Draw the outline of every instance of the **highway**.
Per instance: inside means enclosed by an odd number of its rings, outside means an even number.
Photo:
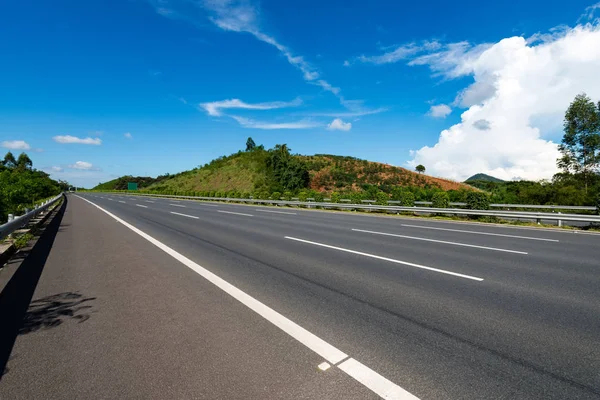
[[[238,205],[95,193],[71,194],[33,296],[31,307],[48,302],[78,308],[58,315],[61,322],[18,331],[0,388],[1,399],[66,398],[101,398],[378,399],[600,399],[600,235],[549,230],[289,208]]]

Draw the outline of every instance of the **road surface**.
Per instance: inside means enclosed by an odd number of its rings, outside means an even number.
[[[383,397],[409,399],[600,399],[600,235],[294,209],[95,194],[69,195],[68,206],[55,237],[23,325],[16,339],[0,387],[0,398],[205,398],[366,399]]]

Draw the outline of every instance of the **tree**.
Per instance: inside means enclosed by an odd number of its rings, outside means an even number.
[[[17,163],[17,162],[11,151],[7,152],[2,163],[3,166],[9,169],[12,169],[16,167]]]
[[[415,169],[416,169],[417,172],[421,174],[425,172],[426,168],[422,165],[420,164],[418,165],[417,165]]]
[[[16,162],[16,168],[21,171],[27,170],[31,170],[33,165],[32,161],[26,153],[21,153],[18,158]]]
[[[246,145],[246,151],[251,151],[255,149],[256,147],[256,145],[254,141],[250,136],[247,140]]]
[[[588,189],[588,184],[593,174],[600,168],[600,102],[597,107],[586,94],[583,93],[576,96],[574,100],[570,105],[565,114],[564,125],[564,135],[561,143],[559,149],[562,155],[557,161],[557,166],[567,173],[580,174],[583,178],[586,194]]]

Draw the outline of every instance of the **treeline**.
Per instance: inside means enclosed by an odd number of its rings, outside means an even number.
[[[20,215],[26,208],[30,208],[41,200],[54,196],[69,188],[69,183],[62,181],[56,181],[50,178],[47,173],[34,169],[32,161],[27,154],[23,153],[19,155],[16,159],[12,153],[8,152],[0,163],[0,224],[5,222],[9,213]]]
[[[489,193],[491,202],[504,204],[561,205],[579,206],[588,205],[595,205],[600,195],[600,174],[590,175],[587,180],[588,190],[585,190],[585,182],[580,174],[573,174],[559,173],[554,176],[552,180],[495,182],[474,180],[467,183]]]
[[[101,183],[94,188],[94,190],[128,190],[128,183],[137,183],[139,189],[145,188],[153,184],[158,183],[162,181],[171,177],[172,175],[168,174],[164,174],[157,177],[158,178],[136,176],[138,177],[130,176],[123,176],[107,182]]]

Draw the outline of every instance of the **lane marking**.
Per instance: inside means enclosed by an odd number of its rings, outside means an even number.
[[[156,203],[153,201],[145,200],[145,202],[152,203]]]
[[[195,219],[199,219],[199,217],[185,214],[175,212],[171,212],[169,213],[173,214],[186,217]]]
[[[441,269],[435,268],[413,263],[403,261],[380,256],[348,249],[343,248],[320,243],[292,237],[286,236],[285,235],[285,239],[287,239],[305,243],[323,247],[341,251],[386,261],[432,271],[450,275],[468,279],[478,281],[482,281],[485,279],[477,277],[458,273]]]
[[[386,236],[396,237],[414,240],[426,241],[445,244],[458,246],[475,248],[488,250],[495,251],[512,253],[525,255],[529,254],[527,252],[505,249],[483,246],[469,244],[463,243],[446,241],[424,238],[408,236],[396,234],[380,232],[366,230],[356,229],[352,229],[352,231],[367,233]]]
[[[282,214],[293,215],[297,215],[297,213],[290,212],[276,211],[266,210],[262,210],[258,209],[260,210],[255,210],[261,212],[273,213]]]
[[[384,399],[418,400],[418,398],[410,393],[377,373],[356,360],[351,358],[338,365],[338,367],[356,380],[366,386],[378,395]]]
[[[217,212],[222,213],[232,214],[237,215],[253,217],[253,215],[249,214],[234,212],[221,210],[217,210]]]
[[[318,365],[318,367],[320,370],[324,371],[328,370],[331,366],[329,363],[325,362],[322,363]]]
[[[75,196],[89,203],[142,237],[154,245],[203,277],[228,294],[316,353],[325,359],[329,363],[334,365],[348,358],[348,355],[261,302],[231,284],[173,249],[91,201],[79,196]],[[340,369],[377,394],[386,399],[409,400],[419,400],[419,399],[374,371],[353,359],[349,359],[339,365]]]
[[[124,201],[118,201],[121,203],[127,203]]]
[[[168,204],[171,206],[180,207],[184,208],[186,207],[185,205],[173,204]]]
[[[401,226],[407,227],[427,229],[446,231],[456,232],[463,233],[469,233],[481,235],[487,235],[494,236],[515,238],[522,239],[543,241],[556,242],[560,241],[555,239],[539,238],[529,237],[512,235],[506,234],[500,234],[494,233],[473,231],[454,229],[433,227],[413,225],[407,224],[401,224]]]
[[[115,200],[111,198],[107,198],[109,199],[108,200],[113,201]]]
[[[149,207],[144,205],[138,204],[136,204],[136,206],[144,208],[148,208]]]

